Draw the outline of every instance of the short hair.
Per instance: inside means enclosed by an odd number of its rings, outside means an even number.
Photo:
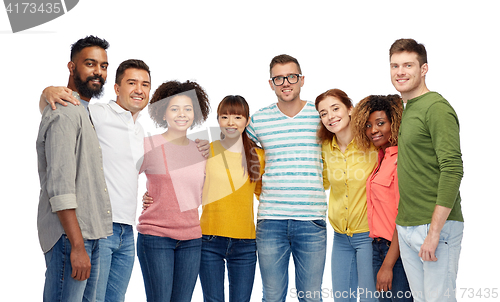
[[[297,59],[289,55],[284,54],[280,54],[282,55],[275,56],[272,60],[270,64],[270,77],[272,77],[271,69],[277,64],[281,64],[294,63],[297,65],[299,73],[301,74],[302,73],[301,70],[300,65]]]
[[[204,89],[198,84],[196,82],[188,81],[182,83],[174,80],[175,81],[168,81],[161,84],[154,93],[149,103],[148,109],[149,113],[155,124],[159,127],[168,128],[168,124],[164,119],[165,113],[172,98],[176,96],[184,95],[190,98],[193,102],[194,118],[191,128],[201,124],[207,119],[210,111],[210,106],[208,97]],[[197,98],[198,104],[195,103]]]
[[[73,61],[76,55],[81,52],[84,48],[96,46],[101,48],[105,50],[109,47],[109,43],[105,40],[91,35],[84,38],[78,40],[78,41],[71,45],[71,51],[70,60]]]
[[[416,53],[420,66],[427,63],[427,53],[424,45],[417,42],[413,39],[399,39],[394,42],[390,48],[390,59],[394,53],[398,53],[405,52]]]
[[[392,146],[396,146],[398,142],[398,134],[402,116],[403,110],[402,100],[400,96],[395,94],[393,95],[370,95],[359,102],[354,109],[352,115],[352,130],[355,143],[362,149],[368,150],[372,144],[372,143],[366,134],[366,125],[371,113],[378,111],[384,111],[391,124],[391,137],[389,138],[389,142]]]
[[[328,97],[333,97],[341,101],[348,109],[353,107],[352,101],[345,92],[339,89],[331,89],[321,94],[316,98],[315,103],[316,110],[318,110],[319,103]],[[331,132],[323,125],[322,121],[320,121],[319,126],[317,133],[317,138],[321,143],[325,142],[332,141],[335,134]]]
[[[124,72],[128,69],[134,68],[135,69],[143,70],[147,71],[148,74],[151,81],[151,77],[149,67],[146,63],[141,60],[135,59],[128,59],[130,60],[123,61],[118,67],[116,72],[115,83],[119,85],[120,85],[121,81],[122,81]]]

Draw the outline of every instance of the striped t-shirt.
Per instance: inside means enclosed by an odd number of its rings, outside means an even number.
[[[261,145],[265,152],[265,172],[262,178],[262,191],[258,211],[257,219],[285,219],[308,220],[325,219],[327,207],[322,177],[321,145],[317,141],[316,134],[320,120],[317,111],[312,103],[307,102],[301,111],[295,117],[288,117],[280,111],[276,103],[261,109],[252,116],[250,124],[247,128],[247,132],[252,140]]]

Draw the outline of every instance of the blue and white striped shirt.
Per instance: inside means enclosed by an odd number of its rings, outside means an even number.
[[[295,117],[288,117],[280,111],[276,103],[261,109],[252,116],[250,124],[247,128],[247,133],[251,139],[262,146],[265,151],[265,172],[262,178],[262,191],[258,211],[257,219],[285,219],[308,220],[325,219],[327,207],[327,203],[323,186],[321,152],[321,146],[317,141],[316,134],[320,120],[317,111],[312,103],[308,102]]]

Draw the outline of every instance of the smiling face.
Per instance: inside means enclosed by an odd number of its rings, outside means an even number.
[[[385,111],[381,110],[379,111],[375,111],[371,113],[366,124],[366,133],[367,137],[371,140],[376,147],[380,147],[385,150],[386,148],[390,146],[391,130],[391,123]]]
[[[194,110],[192,100],[188,96],[184,95],[179,95],[172,98],[169,103],[166,110],[164,118],[168,124],[168,131],[171,131],[185,134],[190,127],[192,126],[194,118]]]
[[[346,131],[350,131],[350,115],[353,107],[348,108],[343,102],[336,98],[331,96],[328,96],[318,104],[318,110],[321,120],[323,124],[329,131],[338,135]]]
[[[270,79],[269,84],[274,91],[280,102],[289,102],[300,101],[300,90],[304,83],[304,78],[305,77],[301,76],[296,84],[290,84],[285,78],[284,84],[276,87]],[[279,76],[283,76],[285,77],[292,74],[301,74],[296,63],[290,62],[291,63],[280,64],[276,64],[272,67],[271,72],[271,77]]]
[[[243,115],[235,114],[222,114],[218,116],[218,121],[221,131],[227,139],[238,139],[245,130],[248,125],[250,121],[246,119]]]
[[[393,54],[390,59],[391,81],[397,91],[401,93],[402,98],[406,101],[421,95],[426,92],[427,88],[425,84],[425,76],[428,70],[428,66],[426,62],[420,66],[417,53],[405,51]]]
[[[128,68],[123,74],[120,84],[121,85],[115,84],[114,88],[117,96],[117,104],[134,115],[142,110],[147,104],[149,100],[149,95],[151,86],[148,72],[145,70],[133,68]]]
[[[74,59],[68,63],[68,68],[70,71],[70,78],[69,87],[79,93],[81,98],[87,101],[94,97],[98,97],[102,94],[104,82],[106,81],[108,64],[106,51],[102,48],[95,46],[87,47],[83,49],[76,55]]]

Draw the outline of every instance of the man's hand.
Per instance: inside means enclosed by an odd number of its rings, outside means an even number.
[[[424,261],[436,261],[438,260],[436,256],[435,257],[435,252],[439,243],[439,237],[440,233],[436,234],[429,232],[424,241],[420,249],[419,253],[419,257]]]
[[[72,266],[72,272],[71,276],[76,280],[81,281],[88,279],[90,275],[91,267],[90,259],[85,249],[85,244],[78,222],[75,209],[68,209],[66,210],[62,210],[57,212],[58,217],[62,225],[66,235],[71,245],[70,261]]]
[[[439,243],[440,235],[442,229],[451,211],[451,208],[443,207],[445,206],[436,205],[433,213],[428,233],[420,249],[419,253],[419,257],[424,261],[436,261],[438,260],[435,254],[437,248]]]
[[[145,210],[152,205],[153,201],[153,198],[148,195],[148,192],[146,192],[143,196],[143,210]]]
[[[207,157],[208,159],[210,147],[210,144],[208,140],[204,140],[196,139],[195,142],[197,145],[198,149],[206,159]]]
[[[70,259],[72,267],[72,273],[71,277],[78,281],[84,281],[90,277],[91,267],[91,262],[89,257],[86,251],[84,246],[80,247],[72,248],[70,256]]]
[[[75,105],[80,105],[79,100],[72,95],[72,90],[66,87],[58,86],[60,87],[50,86],[44,89],[40,98],[40,102],[39,105],[41,113],[48,103],[54,111],[56,108],[55,102],[67,107],[67,101]]]

